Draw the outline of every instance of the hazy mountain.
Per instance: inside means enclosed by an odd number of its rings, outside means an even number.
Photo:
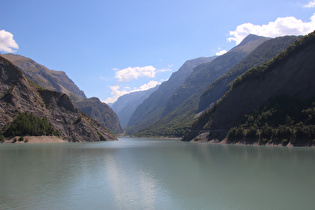
[[[115,112],[105,103],[101,102],[98,98],[94,97],[93,98],[85,99],[75,103],[75,106],[81,111],[100,123],[110,131],[116,134],[121,133],[123,132],[118,118]]]
[[[73,81],[62,71],[57,71],[51,70],[29,58],[20,55],[14,54],[3,54],[1,56],[12,62],[15,65],[20,68],[20,70],[36,84],[46,89],[55,91],[66,94],[72,98],[75,101],[79,100],[80,98],[85,99],[86,97],[83,91],[79,89]]]
[[[298,40],[286,50],[268,62],[250,70],[235,80],[231,88],[217,104],[198,119],[194,124],[191,132],[186,135],[185,140],[190,140],[195,138],[199,133],[201,129],[207,129],[211,130],[208,140],[215,139],[222,140],[230,129],[231,136],[237,136],[238,141],[245,143],[251,143],[255,142],[264,143],[264,141],[286,144],[290,142],[294,145],[312,145],[315,133],[315,111],[314,113],[315,85],[314,81],[315,75],[315,62],[314,58],[315,50],[315,34],[314,32]],[[268,133],[269,137],[264,137]]]
[[[126,127],[132,114],[138,106],[140,104],[147,98],[151,95],[150,94],[157,90],[159,86],[154,87],[148,90],[135,92],[134,92],[124,95],[118,98],[118,99],[111,107],[116,113],[120,121],[122,128]]]
[[[228,71],[247,56],[255,49],[264,42],[268,40],[269,38],[253,35],[249,35],[238,45],[225,54],[216,58],[212,62],[201,64],[195,67],[190,75],[183,84],[179,86],[167,101],[158,120],[145,124],[148,126],[142,125],[142,130],[136,135],[151,135],[174,136],[183,136],[186,129],[190,127],[198,109],[199,99],[201,95],[207,87],[209,85],[218,78]]]
[[[208,63],[212,61],[216,57],[210,57],[208,58],[202,57],[186,61],[180,68],[178,71],[172,74],[168,81],[163,82],[156,91],[151,94],[148,98],[144,100],[142,104],[140,104],[132,115],[130,119],[128,124],[128,128],[129,132],[134,131],[140,130],[141,128],[146,127],[160,119],[162,113],[165,105],[167,103],[171,96],[178,87],[183,84],[183,83],[192,72],[195,67],[200,64],[204,63]]]
[[[53,91],[44,89],[37,86],[27,77],[20,70],[20,69],[4,58],[0,56],[0,133],[4,133],[13,121],[18,116],[22,113],[32,113],[35,117],[40,118],[47,119],[50,124],[57,130],[62,138],[71,141],[89,141],[112,140],[117,139],[111,133],[97,122],[76,109],[68,95]]]
[[[214,103],[218,100],[229,90],[231,86],[231,82],[239,76],[244,73],[251,68],[256,67],[266,62],[274,57],[291,45],[299,37],[295,36],[286,36],[284,37],[280,37],[269,40],[265,42],[259,46],[249,55],[239,63],[226,73],[211,84],[207,88],[200,98],[199,108],[198,112],[206,110],[210,105]]]

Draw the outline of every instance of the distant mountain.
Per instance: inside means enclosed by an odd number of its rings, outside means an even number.
[[[110,107],[105,104],[102,104],[97,98],[87,99],[87,98],[82,90],[80,90],[72,80],[62,71],[57,71],[51,70],[44,66],[37,63],[33,60],[29,58],[20,55],[12,54],[4,54],[2,56],[10,61],[14,64],[19,67],[20,70],[36,84],[43,88],[67,94],[73,101],[76,107],[94,119],[98,121],[109,130],[115,133],[121,133],[122,131],[119,121],[116,115]]]
[[[118,100],[111,106],[112,108],[116,113],[120,121],[122,127],[125,128],[127,125],[132,114],[138,106],[140,104],[147,98],[151,95],[150,94],[157,90],[159,86],[154,87],[148,90],[135,92],[134,92],[124,95],[118,98]]]
[[[1,56],[12,62],[15,65],[20,68],[21,71],[33,81],[38,85],[46,89],[55,91],[66,94],[72,98],[75,101],[82,99],[86,99],[84,92],[78,88],[74,82],[62,71],[57,71],[51,70],[29,58],[20,55],[14,54],[3,54]]]
[[[198,109],[199,99],[201,95],[210,84],[228,71],[247,56],[255,49],[265,41],[269,40],[269,38],[253,35],[249,35],[238,45],[225,54],[216,58],[212,62],[201,64],[195,67],[190,75],[181,86],[176,89],[169,98],[162,109],[162,112],[159,119],[151,123],[147,123],[147,126],[143,126],[142,130],[138,129],[139,132],[135,135],[145,136],[150,135],[173,136],[179,137],[184,135],[186,129],[190,127],[193,120],[196,115]]]
[[[98,98],[94,97],[93,98],[85,99],[77,102],[75,105],[78,109],[92,118],[97,121],[113,133],[118,134],[123,132],[118,118],[115,112],[105,103],[101,102]]]
[[[204,111],[223,96],[230,88],[233,80],[250,69],[258,66],[266,62],[274,57],[291,45],[299,37],[295,36],[283,36],[285,37],[280,37],[268,40],[259,46],[243,60],[226,73],[208,86],[204,93],[201,95],[200,99],[199,108],[198,112]]]
[[[230,90],[221,99],[215,106],[205,113],[195,122],[191,131],[185,136],[184,140],[196,139],[196,135],[207,131],[208,136],[207,140],[217,139],[219,141],[227,137],[228,142],[234,143],[238,142],[243,143],[255,143],[264,144],[269,143],[287,145],[288,143],[298,146],[309,146],[315,143],[312,139],[315,139],[315,85],[314,81],[315,75],[315,62],[314,58],[315,50],[315,31],[297,41],[284,51],[266,63],[250,70],[235,80]]]
[[[39,127],[34,127],[39,125],[51,129],[56,130],[58,134],[62,138],[69,141],[91,141],[116,140],[116,137],[112,135],[109,131],[97,122],[76,109],[68,95],[53,91],[44,89],[37,86],[16,66],[1,56],[0,57],[0,134],[4,134],[9,127],[11,130],[11,136],[15,131],[19,131],[19,128],[10,126],[11,124],[18,116],[25,119],[25,117],[29,116],[28,120],[34,120],[32,116],[39,120],[35,122],[41,122],[41,124],[28,124],[26,128],[24,124],[18,124],[23,127],[24,132],[23,135],[29,135],[31,131],[36,133],[43,128]],[[31,115],[25,113],[33,113]]]
[[[159,87],[158,90],[154,91],[148,98],[144,100],[142,104],[139,105],[132,115],[129,121],[128,126],[128,132],[131,133],[138,131],[159,120],[163,111],[165,104],[167,103],[171,96],[178,87],[184,83],[184,82],[189,76],[197,65],[204,63],[208,63],[215,59],[215,57],[202,57],[186,61],[180,68],[178,71],[172,74],[168,81],[163,82]]]

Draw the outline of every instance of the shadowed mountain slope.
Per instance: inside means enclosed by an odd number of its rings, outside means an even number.
[[[243,60],[226,73],[211,84],[207,88],[203,94],[201,95],[200,100],[198,112],[204,111],[205,110],[218,100],[230,89],[232,81],[245,72],[250,69],[258,66],[266,62],[274,57],[291,45],[299,37],[295,36],[286,36],[284,37],[280,37],[269,40],[265,42],[259,46],[249,55]]]
[[[315,34],[314,32],[298,40],[288,48],[268,62],[250,70],[235,80],[231,88],[221,99],[218,103],[198,119],[194,124],[191,132],[186,135],[184,140],[192,140],[204,129],[210,130],[209,140],[214,139],[222,140],[231,128],[237,126],[245,122],[257,126],[253,130],[257,136],[257,129],[263,129],[258,126],[263,126],[267,127],[271,125],[280,127],[274,127],[273,130],[276,131],[275,136],[279,135],[281,125],[282,126],[287,125],[290,132],[294,131],[294,136],[298,135],[299,127],[310,129],[311,127],[306,127],[302,125],[314,122],[309,118],[313,116],[312,112],[306,111],[311,109],[302,109],[313,106],[315,94],[315,85],[314,81],[315,75],[315,62],[314,58],[315,52]],[[271,109],[266,111],[264,107],[269,107],[268,103],[273,104]],[[294,102],[294,106],[290,108],[290,101]],[[297,116],[306,114],[305,119]],[[308,105],[303,107],[301,104],[305,104],[308,101]],[[257,116],[257,118],[253,117],[249,120],[249,116]],[[291,118],[299,121],[293,122]],[[294,139],[298,141],[304,140],[303,139]],[[298,144],[296,141],[291,144]],[[297,126],[293,123],[299,123]]]
[[[78,109],[100,123],[110,131],[116,134],[122,133],[123,131],[120,125],[119,119],[118,118],[115,112],[105,103],[101,102],[98,98],[94,97],[93,98],[85,99],[78,102],[75,105]]]
[[[128,133],[132,133],[146,127],[151,124],[152,124],[160,119],[164,109],[164,107],[174,92],[179,86],[183,84],[183,83],[192,72],[194,68],[198,65],[202,63],[207,63],[212,61],[216,57],[211,57],[207,58],[201,57],[203,58],[198,58],[186,61],[180,68],[178,71],[172,74],[168,81],[162,83],[156,91],[152,93],[149,97],[140,104],[132,115],[129,121],[128,126]]]
[[[148,124],[140,130],[136,135],[145,136],[149,135],[168,136],[174,136],[179,137],[184,135],[186,129],[190,127],[198,109],[199,99],[201,95],[207,87],[210,84],[225,73],[242,60],[261,44],[269,39],[269,38],[253,35],[249,35],[238,45],[225,54],[216,58],[211,62],[201,64],[195,67],[190,75],[181,86],[177,88],[175,92],[171,96],[161,111],[159,119]]]

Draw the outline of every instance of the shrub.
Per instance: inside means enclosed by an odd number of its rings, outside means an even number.
[[[230,143],[236,143],[244,140],[245,136],[245,132],[243,128],[241,127],[234,127],[232,128],[228,131],[227,138]]]
[[[245,139],[246,137],[246,143],[251,143],[249,144],[256,142],[258,139],[257,129],[254,127],[250,127],[246,133]]]
[[[36,117],[31,113],[30,113],[24,112],[26,113],[20,113],[18,116],[11,124],[4,134],[6,136],[18,136],[29,135],[33,136],[50,135],[59,135],[59,133],[53,126],[46,118],[42,118]]]
[[[0,142],[3,143],[5,141],[5,137],[2,135],[0,135]]]

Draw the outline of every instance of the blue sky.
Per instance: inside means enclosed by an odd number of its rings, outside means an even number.
[[[315,30],[315,0],[266,0],[262,1],[242,0],[222,0],[218,1],[206,0],[84,0],[0,0],[0,53],[12,52],[28,57],[51,69],[65,71],[70,78],[85,92],[88,97],[97,97],[106,102],[112,102],[120,95],[133,91],[146,89],[166,80],[187,60],[199,57],[209,57],[229,50],[242,40],[247,34],[252,33],[259,35],[273,37],[289,34],[305,34]]]

